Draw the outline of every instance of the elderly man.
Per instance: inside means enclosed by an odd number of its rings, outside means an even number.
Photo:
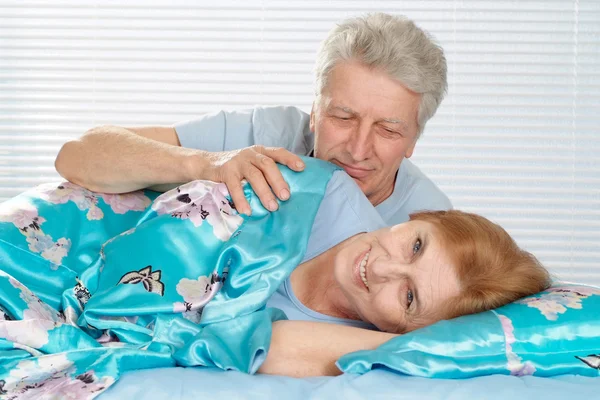
[[[276,197],[282,200],[289,199],[290,191],[274,163],[280,163],[300,172],[304,166],[299,155],[310,155],[337,164],[352,177],[385,221],[390,225],[405,222],[411,212],[424,209],[449,209],[451,205],[447,197],[409,160],[427,121],[434,115],[446,91],[446,63],[442,49],[411,21],[405,18],[379,13],[347,20],[336,26],[322,44],[317,57],[315,97],[310,116],[295,107],[258,107],[251,110],[220,112],[166,127],[129,128],[106,126],[91,129],[79,139],[65,143],[56,160],[56,168],[64,178],[94,191],[118,193],[149,187],[156,190],[163,190],[191,180],[204,179],[226,183],[238,211],[249,214],[250,208],[243,194],[241,180],[247,179],[266,208],[273,211],[277,209]]]

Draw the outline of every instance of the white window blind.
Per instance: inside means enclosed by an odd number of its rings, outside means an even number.
[[[0,201],[37,184],[58,178],[52,163],[62,143],[99,124],[138,125],[167,125],[217,109],[246,108],[259,104],[294,104],[308,111],[313,100],[312,69],[318,44],[337,20],[376,10],[408,16],[434,35],[446,50],[449,69],[449,94],[416,149],[414,160],[450,197],[456,208],[480,213],[504,226],[522,246],[536,254],[559,278],[600,285],[600,2],[596,0],[484,1],[202,1],[0,1]]]

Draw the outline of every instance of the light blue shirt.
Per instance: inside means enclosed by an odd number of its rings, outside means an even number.
[[[195,119],[178,123],[174,125],[182,147],[194,148],[214,152],[239,149],[257,144],[276,147],[283,147],[296,154],[308,155],[312,152],[314,144],[314,135],[309,128],[309,115],[296,107],[272,106],[274,107],[258,107],[246,110],[224,111],[203,115]],[[375,207],[377,211],[388,225],[394,225],[408,221],[410,214],[420,210],[446,210],[452,208],[452,204],[446,195],[415,165],[409,159],[404,159],[399,169],[393,193],[384,201]]]

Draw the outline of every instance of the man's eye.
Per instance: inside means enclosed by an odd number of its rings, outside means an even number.
[[[421,240],[419,239],[417,239],[414,244],[413,247],[413,254],[417,254],[420,250],[422,246]]]
[[[408,309],[411,305],[414,299],[414,296],[412,290],[408,290],[407,293],[407,307]]]

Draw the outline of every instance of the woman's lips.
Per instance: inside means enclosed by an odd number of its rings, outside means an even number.
[[[370,251],[372,249],[368,248],[370,249],[366,250],[359,255],[356,259],[354,264],[352,280],[353,280],[355,284],[363,290],[369,291],[369,289],[365,284],[362,279],[360,272],[360,265],[362,261],[365,257]]]

